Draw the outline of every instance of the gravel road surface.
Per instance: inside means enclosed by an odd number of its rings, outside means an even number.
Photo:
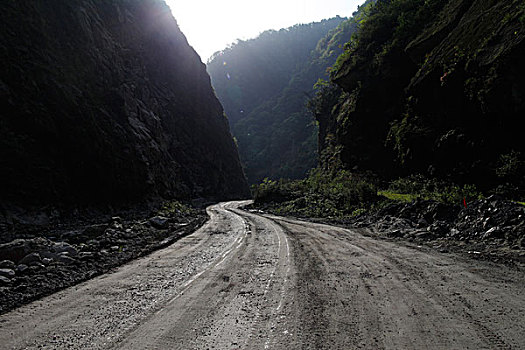
[[[201,229],[166,248],[134,261],[111,272],[14,310],[0,317],[0,349],[357,349],[525,349],[525,273],[521,270],[452,254],[439,253],[428,248],[366,237],[358,231],[244,211],[239,209],[249,201],[216,204],[207,209],[210,219]]]

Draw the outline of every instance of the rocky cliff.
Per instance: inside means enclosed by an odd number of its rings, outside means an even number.
[[[0,38],[0,99],[2,115],[0,119],[0,188],[2,201],[23,204],[70,203],[130,203],[154,197],[188,198],[203,197],[218,199],[247,197],[249,192],[223,110],[213,91],[203,63],[187,42],[166,4],[160,0],[80,0],[10,1],[0,2],[1,33]]]
[[[322,150],[336,156],[347,169],[371,170],[386,177],[414,173],[422,173],[463,183],[474,183],[484,188],[493,188],[502,183],[508,183],[523,191],[525,172],[525,151],[522,126],[525,114],[525,87],[523,58],[525,53],[525,6],[522,1],[506,0],[403,0],[399,1],[379,1],[370,11],[357,36],[350,42],[332,73],[333,81],[343,88],[344,93],[326,93],[325,101],[333,100],[318,112]]]

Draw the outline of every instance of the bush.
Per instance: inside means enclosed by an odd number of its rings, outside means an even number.
[[[256,203],[265,203],[274,202],[279,203],[291,200],[302,195],[303,180],[296,180],[294,181],[286,179],[281,179],[277,181],[265,178],[261,184],[257,185],[252,185],[252,195]]]
[[[256,205],[271,204],[274,212],[285,215],[295,215],[315,217],[341,216],[350,215],[370,206],[378,199],[376,186],[361,176],[344,170],[330,172],[319,169],[313,169],[305,180],[283,180],[275,181],[266,179],[260,184],[253,187],[255,203]]]
[[[175,200],[170,201],[166,201],[158,212],[159,215],[167,217],[178,216],[186,216],[195,214],[196,210],[190,206],[187,205]]]
[[[496,174],[501,178],[512,182],[516,182],[522,179],[525,174],[525,162],[520,152],[512,151],[507,154],[501,154],[499,162],[499,166],[496,170]]]
[[[428,180],[424,176],[420,175],[410,175],[412,176],[397,179],[391,182],[388,189],[394,192],[404,194],[418,194],[422,193],[426,191],[428,186]]]

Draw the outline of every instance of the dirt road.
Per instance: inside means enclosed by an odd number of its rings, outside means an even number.
[[[228,202],[208,208],[211,219],[204,227],[167,248],[135,261],[107,274],[15,310],[0,317],[0,349],[359,349],[525,349],[525,273],[499,265],[471,260],[451,254],[438,253],[425,248],[369,238],[351,230],[246,212],[236,208],[247,202]]]

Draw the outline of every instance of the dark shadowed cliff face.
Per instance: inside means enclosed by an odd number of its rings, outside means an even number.
[[[204,65],[181,33],[166,4],[159,0],[75,0],[19,1],[6,0],[0,3],[1,32],[0,41],[1,68],[0,93],[1,112],[0,125],[1,200],[37,204],[60,202],[107,203],[136,201],[155,196],[190,198],[203,196],[216,199],[246,197],[249,192],[222,107],[214,94]]]
[[[525,146],[522,127],[525,115],[525,73],[523,59],[525,52],[525,5],[523,1],[507,0],[400,0],[377,2],[360,31],[357,39],[347,45],[347,51],[339,60],[331,77],[345,92],[336,96],[317,117],[320,123],[320,135],[324,149],[339,157],[345,168],[371,170],[389,177],[410,173],[426,173],[433,176],[448,178],[461,183],[475,183],[484,188],[492,188],[507,181],[523,189],[525,174]]]

